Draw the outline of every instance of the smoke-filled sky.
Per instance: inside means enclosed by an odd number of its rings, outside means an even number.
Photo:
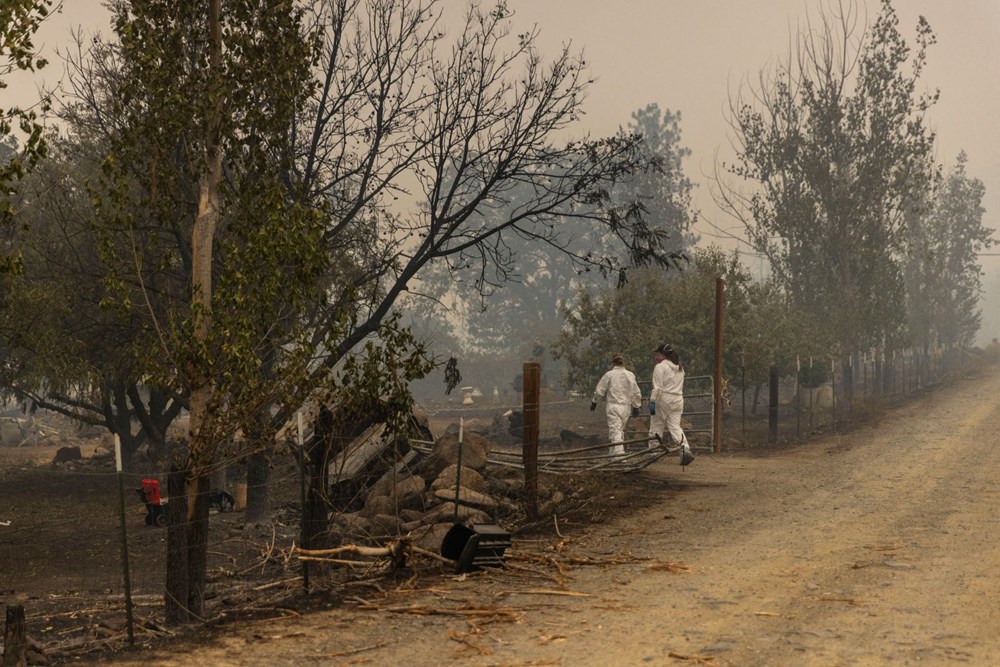
[[[582,129],[596,135],[610,134],[628,122],[631,112],[652,102],[682,113],[683,142],[692,152],[685,169],[698,186],[694,199],[703,216],[694,229],[705,243],[718,241],[729,247],[735,242],[718,239],[717,234],[739,234],[739,229],[715,207],[707,185],[717,159],[730,160],[728,132],[724,116],[730,94],[747,78],[754,79],[762,68],[787,54],[790,38],[819,7],[817,0],[656,0],[506,0],[514,13],[515,33],[538,25],[542,51],[553,54],[566,41],[584,52],[596,81],[587,100]],[[926,17],[938,39],[930,51],[924,81],[928,90],[939,88],[942,98],[929,114],[938,136],[938,161],[950,167],[960,149],[968,152],[968,173],[986,183],[986,223],[1000,228],[1000,23],[1000,3],[996,0],[895,0],[901,30],[911,43],[918,16]],[[64,0],[63,11],[45,25],[37,41],[51,58],[55,47],[70,45],[70,29],[81,26],[84,32],[109,32],[108,15],[101,0]],[[1000,256],[982,257],[989,292],[984,313],[985,340],[1000,334],[999,300]],[[18,78],[3,95],[3,104],[29,99],[36,83]],[[446,22],[460,16],[465,0],[444,0]],[[62,69],[55,61],[43,74],[47,86],[56,82]],[[867,16],[872,20],[880,7],[875,0],[868,0]]]

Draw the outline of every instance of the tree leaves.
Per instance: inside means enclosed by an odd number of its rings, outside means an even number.
[[[825,15],[819,31],[798,34],[797,51],[769,75],[761,75],[761,89],[753,92],[754,103],[735,103],[731,120],[740,156],[729,172],[758,186],[747,199],[735,194],[725,197],[727,208],[744,221],[755,247],[768,256],[778,279],[798,306],[829,323],[843,352],[902,339],[905,319],[905,295],[901,264],[903,213],[927,181],[934,135],[925,122],[924,113],[937,95],[918,95],[916,89],[933,35],[923,20],[918,26],[916,51],[910,49],[898,29],[896,16],[887,0],[858,50],[852,46],[852,14]]]

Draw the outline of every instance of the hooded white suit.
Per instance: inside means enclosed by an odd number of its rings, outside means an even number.
[[[641,406],[641,393],[633,373],[622,366],[615,366],[603,375],[596,388],[592,400],[595,404],[599,398],[606,398],[606,414],[609,431],[610,443],[623,443],[626,423],[633,409]],[[616,445],[611,448],[611,454],[625,454],[624,445]]]
[[[663,436],[665,432],[669,432],[671,439],[675,445],[687,445],[687,441],[680,424],[684,406],[683,389],[685,371],[668,359],[664,359],[654,366],[652,377],[652,391],[650,397],[650,401],[656,404],[655,414],[651,416],[649,434],[651,440],[657,435]]]

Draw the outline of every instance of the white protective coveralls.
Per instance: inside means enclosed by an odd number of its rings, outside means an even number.
[[[599,398],[606,398],[606,415],[611,443],[620,443],[624,441],[624,434],[626,423],[633,409],[641,406],[641,393],[634,374],[622,366],[615,366],[602,376],[595,390],[592,401],[596,403]],[[611,455],[620,455],[625,453],[624,445],[619,444],[611,447],[610,451]]]
[[[663,359],[654,366],[650,401],[656,404],[655,414],[651,415],[649,432],[650,446],[655,446],[654,438],[657,434],[663,437],[665,430],[669,433],[674,444],[686,447],[688,443],[680,424],[684,406],[683,389],[685,371],[668,359]]]

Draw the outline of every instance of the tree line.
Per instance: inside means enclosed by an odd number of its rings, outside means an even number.
[[[719,165],[711,188],[715,201],[744,228],[750,246],[728,256],[715,247],[693,249],[682,228],[671,229],[687,259],[673,273],[655,269],[633,272],[627,286],[561,281],[566,293],[536,310],[560,313],[553,325],[527,328],[553,333],[545,340],[563,367],[568,386],[588,390],[606,369],[612,352],[624,352],[641,373],[651,371],[651,349],[669,339],[699,373],[711,374],[714,280],[720,276],[726,280],[726,304],[724,373],[731,385],[758,388],[775,364],[792,374],[798,358],[838,359],[849,373],[850,355],[872,349],[887,355],[904,348],[965,347],[972,345],[981,322],[981,266],[978,255],[993,244],[992,231],[984,222],[984,183],[967,172],[968,155],[962,150],[949,166],[935,162],[935,136],[927,117],[940,92],[922,89],[924,66],[936,38],[924,18],[918,21],[913,46],[902,35],[891,2],[883,2],[871,26],[862,26],[855,5],[822,10],[794,39],[788,55],[731,93],[728,120],[736,159]],[[660,174],[652,176],[660,190],[637,178],[640,197],[668,219],[679,203],[693,217],[686,181],[672,181]],[[650,145],[651,152],[679,160],[685,156],[677,126],[667,147]],[[754,277],[743,256],[764,258],[769,274]],[[646,138],[663,136],[655,123],[637,123]],[[494,331],[487,316],[477,326]],[[649,118],[648,109],[638,112],[633,119]],[[549,292],[533,291],[524,301]]]

